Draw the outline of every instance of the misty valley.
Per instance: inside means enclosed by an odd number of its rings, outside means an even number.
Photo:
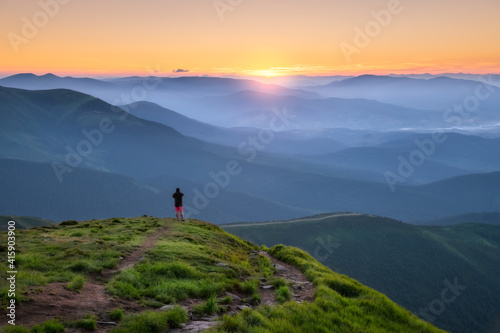
[[[209,221],[255,244],[270,246],[285,244],[299,247],[330,268],[381,291],[423,319],[453,332],[488,332],[498,324],[500,286],[496,278],[500,261],[498,230],[500,209],[500,76],[438,75],[330,77],[298,76],[263,80],[221,77],[166,77],[80,78],[51,75],[18,74],[0,79],[0,176],[2,187],[0,214],[3,222],[14,218],[22,228],[37,227],[73,220],[111,219],[140,216],[172,217],[172,192],[177,188],[183,189],[185,219]],[[457,306],[434,298],[446,287],[446,297],[455,297]],[[446,306],[437,317],[433,304]]]

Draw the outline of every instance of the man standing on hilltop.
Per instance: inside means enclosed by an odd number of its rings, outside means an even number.
[[[175,199],[175,207],[176,217],[178,221],[179,219],[179,212],[181,215],[182,221],[184,221],[184,217],[183,208],[182,198],[184,195],[185,194],[181,193],[179,188],[176,188],[176,192],[171,196]]]

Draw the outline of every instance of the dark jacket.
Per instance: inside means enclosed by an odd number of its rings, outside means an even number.
[[[175,192],[172,196],[175,200],[175,207],[183,207],[182,198],[184,194],[180,192]]]

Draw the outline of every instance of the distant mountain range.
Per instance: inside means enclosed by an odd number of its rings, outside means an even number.
[[[123,106],[123,108],[136,117],[156,122],[174,128],[186,136],[194,137],[201,140],[233,147],[237,147],[249,137],[258,135],[261,129],[248,127],[236,128],[228,128],[210,125],[184,116],[176,112],[162,107],[156,104],[149,102],[137,102],[137,103]],[[303,135],[299,133],[287,131],[287,132],[275,132],[273,139],[266,147],[266,151],[287,154],[303,154],[307,155],[333,153],[347,147],[346,145],[332,138],[319,136],[309,137],[309,134]]]
[[[70,89],[94,96],[114,105],[124,105],[140,101],[150,101],[194,119],[220,127],[269,127],[275,109],[282,111],[286,109],[297,118],[288,125],[287,129],[317,129],[330,127],[372,130],[450,128],[464,126],[494,125],[500,123],[500,115],[496,112],[500,103],[500,92],[496,76],[488,76],[483,83],[470,79],[457,79],[446,77],[434,77],[430,79],[367,75],[351,78],[334,79],[330,84],[291,88],[273,84],[266,84],[253,80],[206,77],[192,77],[170,78],[150,76],[146,77],[132,77],[101,80],[86,78],[61,77],[50,74],[39,76],[32,74],[17,74],[0,80],[0,86],[34,90],[45,89]],[[455,105],[466,111],[459,112]]]
[[[446,110],[455,104],[470,103],[470,107],[476,106],[472,99],[476,97],[479,103],[477,110],[486,114],[494,113],[500,102],[500,91],[496,85],[500,83],[497,76],[485,76],[484,82],[452,78],[441,76],[428,79],[419,79],[404,77],[378,76],[372,75],[363,75],[356,77],[334,82],[321,86],[315,86],[304,88],[312,92],[316,92],[327,97],[358,98],[369,99],[406,107],[434,110]]]
[[[382,217],[343,213],[314,216],[288,221],[223,225],[226,231],[257,244],[269,246],[280,244],[298,247],[308,252],[331,269],[353,277],[365,284],[385,294],[417,315],[431,321],[437,326],[451,332],[497,332],[500,328],[500,281],[497,277],[500,273],[500,227],[481,224],[466,224],[442,227],[413,226]],[[442,298],[449,283],[462,288],[456,290],[455,297],[444,303]],[[445,306],[437,308],[441,301]]]
[[[186,193],[186,203],[196,215],[215,222],[252,221],[289,218],[335,210],[345,210],[376,214],[416,222],[473,212],[499,212],[500,172],[478,175],[464,175],[443,181],[447,174],[496,170],[496,154],[488,156],[497,141],[463,136],[450,136],[450,144],[454,142],[473,154],[460,165],[451,151],[440,147],[441,152],[427,164],[442,166],[435,171],[422,169],[421,181],[442,181],[420,186],[410,186],[412,179],[396,185],[394,193],[376,173],[391,165],[397,170],[396,154],[411,146],[412,134],[364,134],[339,130],[336,138],[327,131],[312,140],[302,140],[307,136],[302,132],[301,148],[293,151],[293,132],[277,133],[262,130],[230,130],[211,127],[150,104],[139,103],[134,112],[167,114],[167,118],[157,121],[170,122],[187,133],[189,126],[196,126],[205,137],[212,136],[212,142],[229,132],[240,143],[221,145],[186,136],[169,126],[139,118],[92,96],[68,90],[32,91],[0,87],[0,156],[6,169],[1,175],[3,183],[10,184],[13,195],[2,200],[0,214],[37,216],[54,220],[108,217],[122,211],[141,215],[153,210],[159,217],[170,213],[169,192],[180,186]],[[322,141],[326,147],[331,143],[336,151],[354,134],[354,139],[379,142],[372,155],[366,154],[349,164],[336,157],[320,157],[328,149],[319,147]],[[75,215],[67,205],[57,204],[66,191],[101,194],[117,208],[105,210],[106,205],[96,199],[90,201],[88,208]],[[102,192],[91,178],[104,179],[112,175],[117,188],[129,188],[120,193]],[[29,197],[35,188],[42,201],[32,200],[29,206],[24,205],[23,195]],[[77,176],[88,179],[79,185],[69,186],[66,181]],[[318,155],[310,156],[299,155],[315,144]],[[21,174],[15,163],[24,163],[30,172]],[[378,168],[370,167],[378,159],[385,159]],[[390,152],[387,156],[375,153],[382,148]],[[273,145],[278,154],[266,150]],[[149,199],[134,201],[136,195]],[[131,200],[120,197],[128,192]],[[138,185],[142,192],[135,192]],[[233,174],[228,176],[228,167]]]
[[[272,110],[287,110],[293,117],[285,129],[312,129],[338,127],[342,128],[376,130],[386,130],[406,128],[429,128],[443,126],[442,113],[435,111],[419,110],[363,99],[328,98],[314,99],[306,99],[295,96],[279,96],[266,93],[251,91],[244,91],[225,96],[207,97],[201,99],[199,111],[203,109],[203,113],[193,111],[192,116],[203,121],[228,127],[241,126],[250,126],[262,128],[269,128],[274,115]]]

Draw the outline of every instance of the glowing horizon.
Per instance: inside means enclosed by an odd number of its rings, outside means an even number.
[[[500,11],[500,2],[490,0],[479,0],[473,3],[467,0],[443,0],[438,2],[402,0],[366,0],[362,5],[344,0],[317,0],[313,2],[302,0],[246,1],[211,0],[194,5],[182,0],[168,0],[160,3],[155,0],[134,1],[130,0],[85,1],[69,0],[41,0],[32,2],[0,3],[0,18],[3,23],[0,33],[3,37],[0,42],[1,56],[0,75],[5,76],[19,73],[52,74],[63,76],[147,76],[154,67],[158,76],[252,76],[273,77],[299,75],[319,76],[336,75],[440,74],[449,73],[500,74],[500,43],[496,43],[500,22],[497,18]]]

